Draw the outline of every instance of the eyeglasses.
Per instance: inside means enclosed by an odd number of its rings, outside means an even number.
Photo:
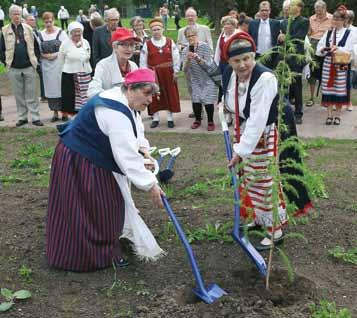
[[[127,48],[134,48],[136,44],[133,42],[117,42],[117,46],[121,46]]]

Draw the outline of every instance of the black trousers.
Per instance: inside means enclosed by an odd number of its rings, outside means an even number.
[[[61,19],[61,26],[62,30],[66,30],[68,26],[68,19]]]
[[[193,109],[195,115],[195,119],[198,121],[201,121],[202,108],[202,104],[200,103],[192,103]],[[204,106],[207,114],[208,120],[208,122],[213,122],[214,106],[213,104],[208,104]]]
[[[295,118],[302,118],[303,116],[303,106],[302,87],[302,77],[303,76],[299,75],[295,77],[294,82],[290,85],[289,92],[289,98],[290,100],[294,99],[295,101]]]

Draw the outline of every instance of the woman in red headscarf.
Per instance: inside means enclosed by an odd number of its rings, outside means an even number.
[[[180,58],[178,49],[173,40],[163,36],[164,26],[161,19],[152,19],[149,24],[152,34],[152,38],[145,43],[141,51],[140,58],[140,67],[147,67],[152,69],[155,71],[160,89],[160,95],[154,96],[153,101],[149,108],[149,115],[153,115],[153,120],[150,127],[155,128],[158,126],[160,121],[159,112],[165,110],[167,113],[168,127],[173,129],[174,123],[172,113],[176,113],[181,111],[180,107],[179,94],[177,83],[177,79],[180,68]]]
[[[141,190],[149,192],[153,202],[157,207],[162,207],[161,197],[163,193],[159,186],[155,175],[144,166],[144,158],[140,155],[139,150],[149,159],[148,149],[141,147],[143,136],[141,117],[136,111],[142,111],[152,102],[152,95],[158,91],[154,72],[148,69],[140,69],[127,74],[121,87],[114,87],[95,96],[89,100],[73,121],[60,129],[60,138],[52,160],[46,228],[46,255],[50,266],[61,269],[73,271],[90,271],[115,265],[121,267],[128,265],[122,254],[119,238],[123,236],[132,240],[136,251],[142,258],[157,259],[163,253],[154,238],[140,220],[128,187],[128,180]],[[144,238],[137,238],[134,233],[145,233]],[[135,228],[128,223],[127,219],[134,220]],[[141,231],[135,231],[136,227],[140,227]]]
[[[346,19],[346,7],[340,6],[333,15],[332,26],[333,24],[333,29],[326,32],[317,45],[316,55],[324,57],[324,60],[322,70],[322,80],[321,84],[322,92],[322,98],[321,105],[327,107],[328,113],[325,125],[340,125],[341,110],[343,106],[351,107],[350,90],[350,72],[351,70],[350,59],[343,65],[334,63],[334,55],[341,53],[346,54],[351,56],[353,49],[353,36],[352,32],[344,27]],[[336,112],[333,118],[333,106],[336,106]]]
[[[282,241],[283,234],[281,227],[287,220],[284,202],[280,202],[278,209],[279,219],[276,225],[273,221],[273,208],[272,195],[273,181],[268,169],[268,165],[270,158],[277,155],[277,130],[275,125],[278,113],[278,81],[271,70],[255,62],[255,52],[256,48],[253,39],[245,31],[234,35],[227,41],[224,47],[225,57],[229,64],[223,76],[224,105],[227,111],[235,115],[235,132],[236,142],[233,147],[234,153],[233,158],[229,165],[233,166],[241,160],[245,163],[242,173],[245,177],[242,186],[246,191],[242,192],[242,198],[247,206],[243,206],[241,211],[248,211],[243,216],[253,220],[248,226],[249,228],[258,226],[266,228],[268,235],[255,247],[261,250],[270,249],[272,237],[276,244]]]

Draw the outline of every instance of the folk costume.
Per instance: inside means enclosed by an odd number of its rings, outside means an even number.
[[[112,262],[121,267],[123,258],[118,237],[125,237],[133,241],[135,250],[140,257],[156,260],[163,252],[139,215],[131,197],[128,179],[141,190],[148,191],[157,183],[156,177],[144,167],[143,157],[139,153],[139,148],[149,145],[143,134],[143,127],[140,116],[128,106],[128,100],[119,87],[115,87],[90,99],[73,121],[66,124],[60,130],[60,138],[52,161],[46,229],[46,253],[49,265],[61,269],[73,271],[89,271],[112,266]],[[130,72],[126,78],[126,83],[155,82],[155,76],[149,69]]]
[[[140,68],[147,67],[155,71],[160,90],[160,94],[153,97],[153,101],[148,109],[149,115],[153,116],[153,120],[151,128],[157,127],[159,123],[159,111],[167,110],[168,128],[174,128],[172,113],[176,113],[181,111],[180,106],[179,93],[176,80],[175,81],[174,74],[176,76],[180,69],[180,58],[178,49],[173,40],[162,36],[158,41],[153,37],[144,44],[140,56]],[[163,24],[160,19],[155,19],[150,22],[150,28],[157,27],[163,28]]]
[[[47,99],[50,110],[55,111],[59,111],[62,109],[61,90],[61,73],[58,69],[60,61],[58,58],[51,60],[41,57],[41,68],[44,86],[44,92]],[[41,54],[58,54],[61,43],[67,39],[67,34],[60,29],[55,26],[55,32],[49,33],[45,30],[38,33],[39,42],[40,46]]]
[[[351,87],[350,78],[351,66],[349,63],[346,68],[342,68],[338,65],[334,65],[332,59],[332,55],[322,49],[326,47],[337,46],[337,49],[343,51],[352,53],[353,49],[353,37],[350,29],[342,28],[338,30],[335,28],[326,32],[317,45],[316,55],[324,57],[322,72],[322,80],[321,84],[322,92],[322,98],[321,105],[326,107],[334,105],[337,106],[350,106],[351,104],[350,93]]]
[[[79,111],[86,102],[88,98],[87,93],[89,83],[91,79],[91,73],[92,71],[89,60],[90,60],[91,51],[89,43],[83,37],[81,40],[80,46],[74,43],[71,38],[71,32],[76,29],[80,29],[83,33],[83,24],[76,22],[71,22],[68,27],[68,30],[70,37],[61,44],[59,52],[59,62],[62,69],[61,87],[62,103],[62,112],[64,113],[73,114]]]
[[[259,64],[255,64],[249,79],[242,83],[230,66],[226,70],[223,77],[224,104],[227,111],[235,114],[235,133],[236,142],[232,148],[245,164],[240,174],[244,178],[240,189],[242,202],[241,212],[243,218],[252,218],[255,225],[266,227],[269,233],[274,232],[274,241],[282,238],[281,226],[287,222],[286,210],[280,186],[280,200],[278,209],[279,221],[273,229],[273,210],[272,193],[273,181],[268,169],[270,159],[278,155],[277,147],[278,135],[275,123],[278,115],[278,85],[277,80],[271,70]],[[253,39],[245,32],[234,34],[227,42],[224,48],[227,59],[242,54],[255,51],[255,45]],[[250,47],[230,49],[231,43],[243,38],[251,43]],[[269,248],[271,241],[265,239],[256,247],[262,249]]]

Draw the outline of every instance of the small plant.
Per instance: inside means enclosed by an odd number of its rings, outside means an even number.
[[[207,224],[206,227],[193,230],[187,230],[187,236],[189,243],[196,241],[217,241],[223,243],[232,243],[233,239],[230,233],[233,225],[232,222],[228,222],[224,224],[217,223],[215,224]]]
[[[320,149],[328,145],[327,141],[325,138],[321,138],[315,138],[310,140],[306,142],[302,142],[302,145],[304,149]]]
[[[31,297],[31,293],[29,291],[25,290],[20,290],[13,293],[12,291],[6,288],[1,288],[1,295],[5,298],[5,302],[0,303],[0,312],[4,312],[9,310],[15,303],[15,300],[21,300],[26,299]]]
[[[160,236],[162,240],[166,241],[173,237],[176,234],[174,226],[172,222],[170,221],[164,225],[163,231]]]
[[[348,250],[345,250],[343,247],[337,246],[336,247],[330,250],[329,251],[329,255],[337,259],[342,260],[347,263],[351,263],[352,264],[357,265],[357,246],[352,248]]]
[[[19,271],[20,276],[25,279],[28,280],[30,280],[32,275],[32,269],[23,264],[20,268]]]
[[[31,157],[27,159],[16,159],[12,160],[10,165],[12,169],[13,168],[17,168],[21,169],[28,168],[36,168],[40,167],[40,161],[38,158],[34,157]]]
[[[195,196],[204,196],[208,194],[208,186],[206,183],[200,182],[198,182],[196,183],[190,187],[189,187],[184,190],[185,194],[189,194]]]
[[[310,318],[352,318],[352,316],[349,310],[345,308],[338,310],[336,308],[336,304],[333,302],[329,302],[325,300],[322,300],[319,305],[313,304],[309,306],[311,314]]]

